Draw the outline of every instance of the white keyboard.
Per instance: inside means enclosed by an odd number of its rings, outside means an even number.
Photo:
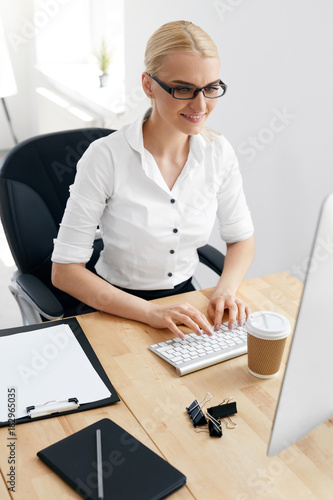
[[[176,368],[178,374],[181,376],[212,365],[247,353],[247,333],[244,326],[241,327],[236,325],[232,331],[228,330],[227,323],[223,323],[219,331],[215,332],[212,337],[205,334],[199,336],[194,333],[187,334],[183,340],[178,337],[149,346],[149,349]]]

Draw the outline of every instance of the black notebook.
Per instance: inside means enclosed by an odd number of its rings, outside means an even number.
[[[98,483],[96,445],[96,430],[100,428],[102,447],[102,463],[104,500],[157,500],[165,498],[186,483],[186,477],[179,471],[111,420],[106,418],[101,420],[54,444],[37,453],[38,457],[41,459],[84,498],[94,500],[98,500]]]

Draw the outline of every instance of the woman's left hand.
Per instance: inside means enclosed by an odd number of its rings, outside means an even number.
[[[210,300],[208,308],[208,315],[213,324],[216,331],[220,329],[224,312],[227,308],[229,312],[228,328],[232,330],[236,324],[236,320],[238,317],[238,325],[240,326],[244,325],[245,321],[250,313],[250,309],[246,303],[235,295],[225,292],[220,293],[214,293]]]

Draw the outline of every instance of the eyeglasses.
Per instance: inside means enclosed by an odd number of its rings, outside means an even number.
[[[148,75],[154,80],[167,92],[172,95],[175,99],[184,100],[188,100],[196,98],[197,94],[202,91],[205,97],[211,99],[222,97],[225,93],[227,89],[227,85],[222,82],[221,80],[217,83],[215,83],[203,88],[200,88],[188,85],[184,85],[180,86],[170,87],[161,81],[157,78],[150,74]]]

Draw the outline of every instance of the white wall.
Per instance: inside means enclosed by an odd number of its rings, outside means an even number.
[[[229,86],[226,96],[222,98],[208,124],[226,135],[238,153],[248,202],[252,212],[256,231],[256,256],[247,277],[257,276],[287,270],[301,277],[304,273],[321,200],[329,191],[333,191],[333,102],[332,45],[333,5],[331,0],[292,0],[211,0],[204,2],[197,0],[125,0],[125,60],[128,111],[124,117],[124,121],[130,121],[141,114],[149,104],[140,91],[145,44],[151,33],[163,23],[177,19],[187,19],[203,27],[214,39],[219,49],[222,63],[221,77]],[[12,34],[23,37],[18,48],[11,42],[9,47],[20,93],[7,100],[16,132],[20,140],[35,134],[37,130],[33,64],[35,33],[29,27],[32,23],[36,30],[33,9],[33,0],[19,0],[12,2],[0,1],[0,12],[7,35]],[[0,108],[0,150],[13,146],[3,112]],[[212,244],[224,248],[215,230],[211,238]],[[48,0],[60,6],[71,0]]]
[[[231,141],[239,157],[246,195],[254,220],[256,236],[256,255],[247,277],[251,277],[287,270],[301,278],[304,274],[321,201],[328,192],[333,191],[333,98],[332,42],[333,6],[332,1],[290,0],[215,0],[211,1],[187,0],[168,2],[161,0],[127,0],[125,13],[126,73],[127,92],[131,99],[132,114],[139,115],[147,104],[139,100],[135,101],[136,87],[140,85],[145,44],[151,33],[163,23],[177,19],[190,20],[205,29],[213,38],[219,49],[222,63],[221,77],[229,86],[226,96],[222,98],[210,119],[209,125],[223,133]],[[217,232],[213,232],[211,242],[222,248]]]
[[[0,0],[0,14],[3,24],[7,40],[7,45],[11,59],[18,89],[18,93],[5,99],[12,121],[16,135],[19,141],[35,134],[37,130],[37,125],[35,109],[35,100],[33,79],[34,79],[33,63],[35,59],[35,27],[33,17],[33,0],[19,0],[11,2],[4,0]],[[4,150],[8,149],[14,145],[13,139],[10,133],[2,105],[0,107],[0,150]]]

